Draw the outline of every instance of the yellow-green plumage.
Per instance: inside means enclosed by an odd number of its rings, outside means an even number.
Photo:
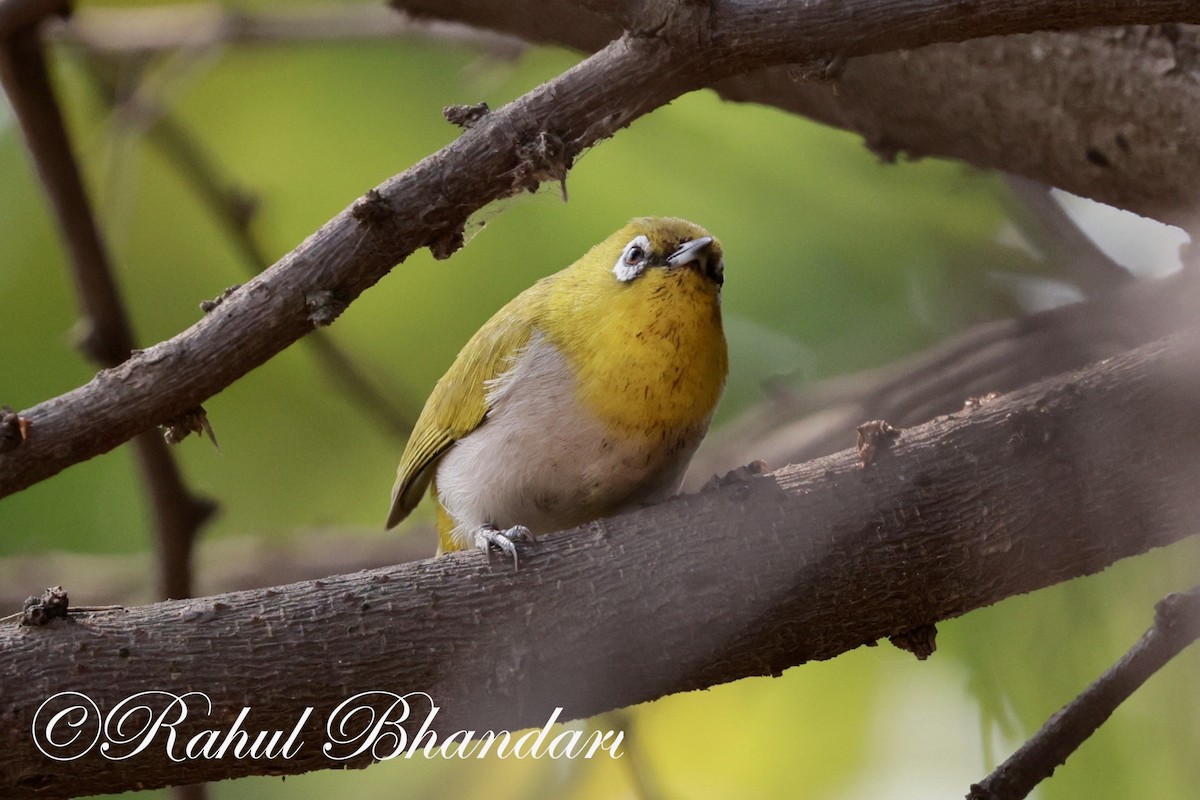
[[[398,468],[388,528],[409,515],[429,485],[437,505],[441,551],[470,547],[472,527],[527,525],[536,533],[568,527],[673,493],[714,412],[727,373],[727,356],[720,316],[721,253],[719,244],[698,241],[709,236],[702,228],[676,218],[635,219],[562,271],[541,280],[498,311],[469,341],[426,402]],[[626,265],[634,241],[649,245],[640,271]],[[664,263],[675,252],[678,260],[691,259],[696,249],[696,260]]]
[[[547,292],[552,276],[541,280],[497,312],[472,338],[459,354],[447,373],[438,381],[414,427],[400,463],[387,527],[391,528],[407,516],[418,504],[432,477],[430,472],[443,452],[457,440],[472,432],[484,419],[487,411],[484,384],[502,373],[510,364],[513,355],[528,342],[533,328],[524,321],[523,309],[537,309],[544,305],[543,295]]]

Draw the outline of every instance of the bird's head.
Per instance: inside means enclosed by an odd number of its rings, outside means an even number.
[[[657,286],[672,283],[687,283],[713,294],[719,294],[723,279],[724,264],[720,243],[702,227],[678,218],[643,217],[635,219],[597,246],[594,251],[596,263],[608,265],[616,281],[633,287],[641,282]]]

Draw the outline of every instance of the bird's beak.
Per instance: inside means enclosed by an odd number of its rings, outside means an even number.
[[[672,267],[682,267],[694,261],[698,261],[707,255],[714,241],[711,236],[704,236],[683,244],[666,259],[667,264]]]

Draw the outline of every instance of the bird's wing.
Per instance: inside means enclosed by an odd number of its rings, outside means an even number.
[[[486,382],[499,376],[510,367],[516,355],[529,341],[545,289],[544,282],[539,282],[496,313],[471,339],[435,387],[415,425],[399,465],[387,523],[388,529],[402,521],[419,503],[432,478],[438,460],[454,442],[476,429],[488,413]]]

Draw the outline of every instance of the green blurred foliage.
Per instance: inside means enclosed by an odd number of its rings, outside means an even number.
[[[679,99],[587,152],[569,176],[570,201],[564,205],[555,186],[480,213],[468,245],[447,262],[420,251],[356,302],[329,330],[381,384],[414,411],[465,340],[494,310],[537,278],[563,267],[632,215],[667,214],[692,218],[721,236],[727,255],[726,313],[733,367],[718,425],[761,398],[770,379],[811,380],[887,363],[977,321],[1015,310],[993,273],[1055,274],[996,238],[1005,221],[998,178],[939,161],[882,165],[855,138],[767,108],[730,104],[702,91]],[[217,798],[374,797],[634,797],[638,780],[669,797],[955,797],[1117,657],[1149,623],[1154,599],[1195,579],[1198,549],[1194,545],[1138,559],[1105,574],[1020,598],[943,625],[939,654],[924,665],[886,646],[791,670],[779,679],[757,679],[647,704],[621,716],[634,755],[616,762],[397,762],[354,773],[331,771],[289,779],[252,779],[216,786]],[[574,64],[577,54],[534,48],[516,63],[497,62],[468,49],[414,41],[232,49],[150,65],[168,112],[192,132],[228,176],[259,199],[252,231],[272,259],[284,253],[368,189],[451,141],[459,132],[440,117],[443,105],[485,100],[495,108]],[[191,438],[176,450],[191,486],[219,500],[222,511],[205,536],[287,536],[299,527],[381,525],[401,443],[380,432],[319,370],[302,342],[205,403],[222,450]],[[84,57],[60,47],[53,58],[57,81],[140,342],[168,339],[200,318],[198,303],[247,278],[247,265],[172,161],[98,101]],[[0,331],[0,402],[23,408],[77,386],[95,371],[69,346],[76,308],[62,252],[8,113],[0,116]],[[1042,791],[1044,798],[1192,797],[1200,786],[1194,653],[1181,658],[1133,699]],[[134,552],[150,547],[147,517],[130,458],[123,449],[73,468],[0,503],[0,555],[46,547],[87,552]]]

